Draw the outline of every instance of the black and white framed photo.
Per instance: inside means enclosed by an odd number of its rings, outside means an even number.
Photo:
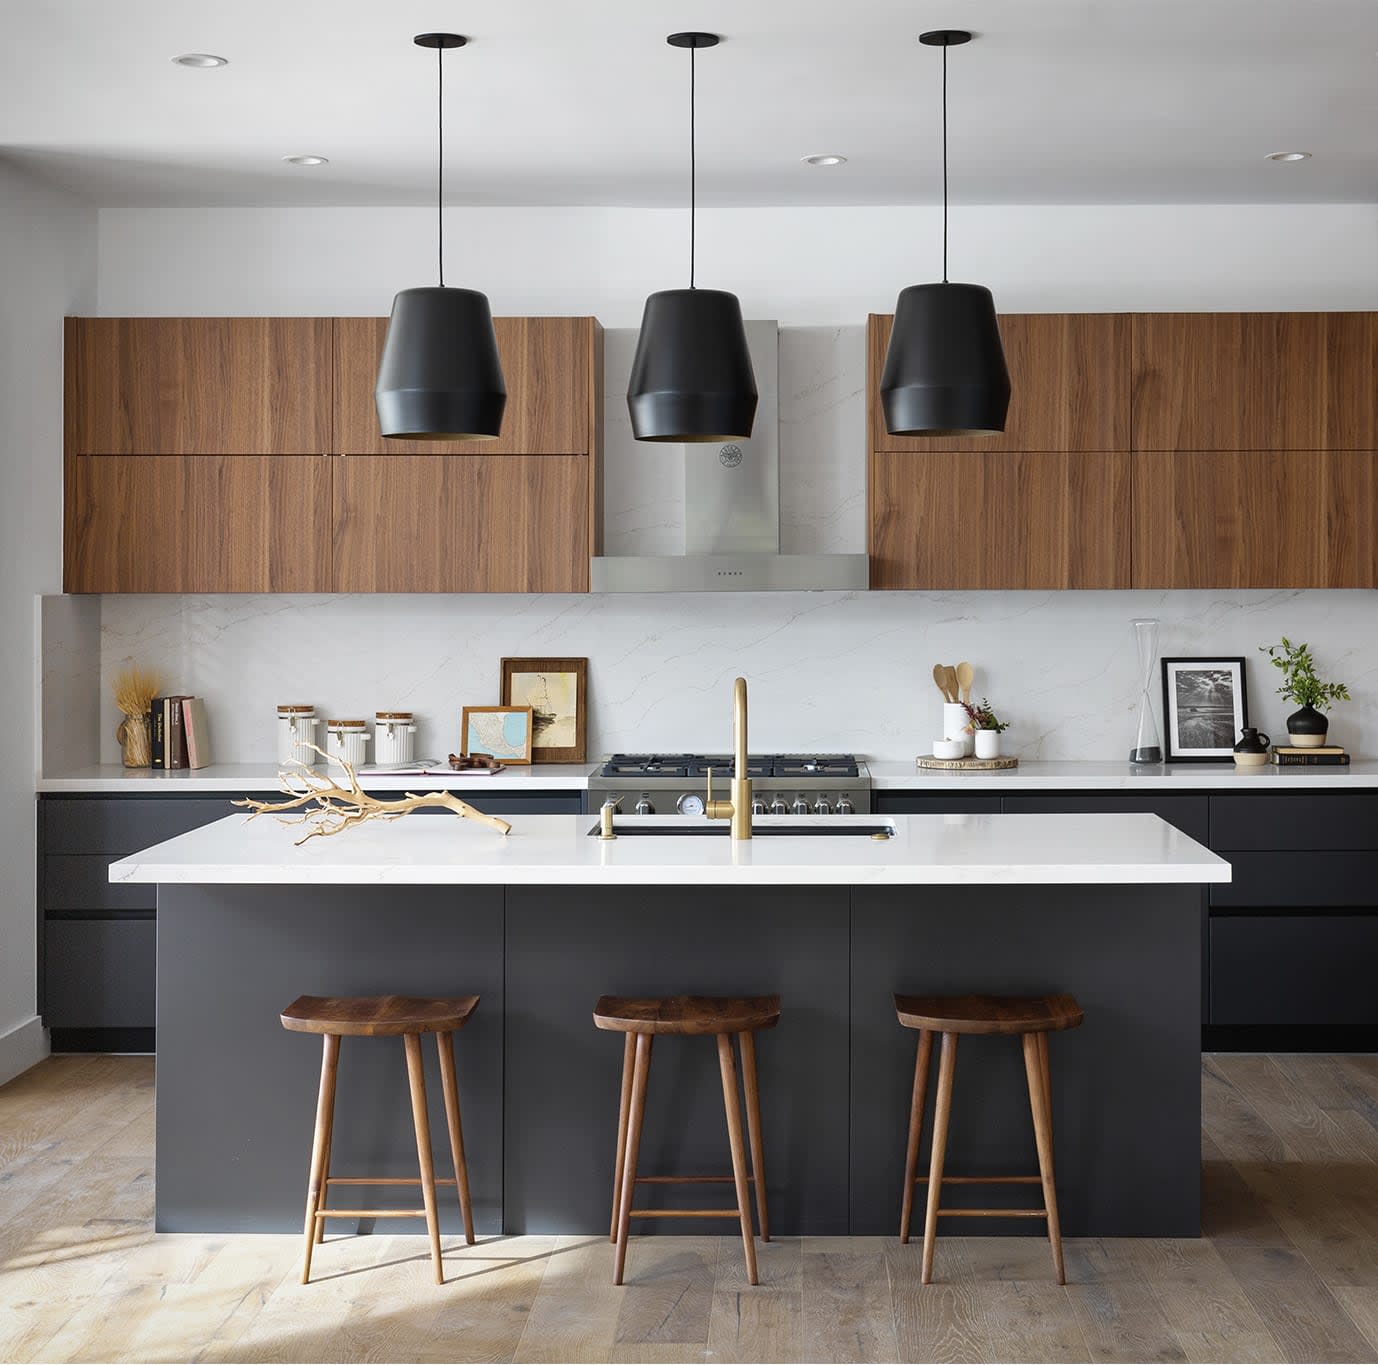
[[[1167,762],[1210,761],[1231,760],[1235,743],[1248,720],[1244,658],[1164,658],[1162,662]]]

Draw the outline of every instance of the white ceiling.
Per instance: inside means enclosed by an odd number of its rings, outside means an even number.
[[[700,201],[728,205],[932,203],[938,195],[938,52],[915,43],[924,28],[967,25],[979,38],[950,54],[953,197],[964,202],[1054,203],[1375,201],[1378,186],[1378,0],[718,0],[467,0],[0,0],[0,152],[104,204],[423,204],[434,197],[434,55],[411,45],[414,32],[446,27],[470,35],[471,45],[446,56],[449,202],[481,204],[682,205],[686,193],[688,54],[665,46],[665,33],[688,26],[722,32],[724,44],[699,56]],[[182,51],[218,52],[232,62],[221,70],[187,70],[168,61]],[[799,164],[811,152],[843,152],[847,165],[825,170]],[[310,170],[282,164],[287,153],[323,153],[331,165]],[[1268,151],[1311,150],[1313,160],[1289,165],[1265,161]]]

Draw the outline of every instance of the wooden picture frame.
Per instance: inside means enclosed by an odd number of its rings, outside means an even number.
[[[556,763],[573,763],[586,761],[587,658],[502,658],[501,663],[501,699],[504,705],[526,705],[533,710],[533,761]]]
[[[1231,761],[1234,747],[1244,726],[1248,724],[1246,666],[1245,657],[1163,657],[1162,662],[1165,761],[1169,763]]]
[[[533,714],[530,706],[466,706],[462,708],[461,729],[461,754],[466,757],[475,754],[491,755],[507,765],[530,765],[532,761]],[[499,731],[502,738],[492,734],[485,743],[481,736],[471,730],[471,720],[476,717],[510,716],[519,715],[524,718],[521,739],[509,736],[510,725],[506,721],[500,722]]]

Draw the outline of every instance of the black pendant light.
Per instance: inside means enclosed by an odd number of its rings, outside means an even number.
[[[443,52],[466,44],[466,38],[453,33],[428,33],[415,36],[416,45],[437,50],[438,96],[438,286],[407,289],[396,294],[374,393],[381,434],[388,438],[442,440],[481,440],[498,438],[507,396],[488,298],[480,291],[445,287],[443,251]]]
[[[1010,398],[1010,384],[991,291],[981,285],[948,282],[947,47],[968,43],[973,35],[960,29],[923,32],[919,42],[942,49],[943,226],[943,282],[906,287],[899,296],[880,386],[887,431],[892,435],[972,436],[1003,432]]]
[[[709,442],[748,438],[751,434],[758,397],[738,296],[729,292],[695,288],[696,204],[695,51],[717,45],[719,36],[699,31],[669,34],[669,45],[690,50],[690,225],[689,288],[656,292],[647,299],[629,383],[628,404],[635,440],[659,442]]]

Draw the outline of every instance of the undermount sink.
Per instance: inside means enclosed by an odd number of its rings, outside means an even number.
[[[859,837],[887,839],[895,835],[895,826],[890,822],[810,821],[774,820],[753,825],[753,837],[793,836],[798,837]],[[686,824],[647,817],[643,823],[623,823],[620,819],[614,823],[615,837],[638,836],[675,837],[727,837],[730,833],[730,823],[724,820],[698,822]],[[596,823],[588,832],[589,837],[600,837],[602,827]]]

